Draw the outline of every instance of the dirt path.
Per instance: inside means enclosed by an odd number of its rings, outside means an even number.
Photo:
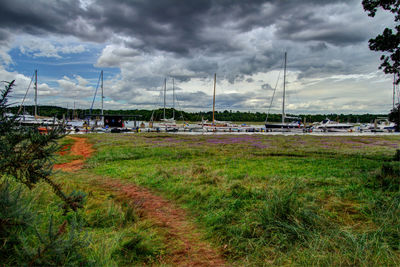
[[[174,266],[225,266],[226,264],[220,253],[206,242],[201,240],[201,235],[197,232],[195,227],[188,219],[187,213],[182,209],[178,207],[170,201],[154,194],[150,190],[127,183],[113,179],[100,179],[99,183],[101,186],[121,194],[125,198],[131,201],[135,204],[135,208],[139,208],[143,212],[144,216],[155,222],[156,225],[166,230],[168,239],[176,247],[170,248],[172,252],[167,259],[162,259],[162,263],[171,264]],[[86,142],[86,138],[74,137],[69,137],[76,141],[71,148],[70,155],[80,155],[87,159],[94,151],[90,143]],[[56,165],[55,168],[67,171],[76,171],[83,167],[84,160],[74,160],[69,163]]]
[[[155,195],[147,189],[115,180],[108,180],[103,183],[107,188],[111,188],[122,193],[127,198],[134,201],[136,207],[142,210],[145,216],[152,219],[158,226],[167,229],[168,237],[171,241],[178,244],[178,246],[170,257],[167,263],[177,266],[225,266],[225,262],[218,252],[214,249],[206,242],[201,240],[201,235],[196,230],[195,226],[187,220],[187,216],[186,212],[167,200],[159,196]]]
[[[61,164],[55,164],[53,168],[54,170],[60,169],[64,171],[75,171],[81,169],[83,166],[85,159],[89,157],[94,151],[91,144],[88,143],[86,138],[72,136],[68,137],[74,140],[73,146],[72,144],[71,149],[69,155],[78,156],[82,156],[82,158],[80,159],[73,160],[69,162]]]

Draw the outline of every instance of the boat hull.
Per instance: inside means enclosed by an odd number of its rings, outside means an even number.
[[[296,124],[265,124],[265,127],[268,129],[277,129],[281,128],[288,129],[300,128],[300,125]]]

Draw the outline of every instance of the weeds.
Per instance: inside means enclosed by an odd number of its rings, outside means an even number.
[[[131,237],[129,237],[127,241],[123,242],[119,248],[114,251],[113,256],[121,259],[121,263],[130,265],[131,264],[139,262],[151,262],[163,253],[159,246],[155,243],[139,234],[136,234]]]
[[[26,190],[7,181],[0,184],[0,238],[1,242],[0,251],[0,259],[3,264],[10,265],[82,265],[91,265],[85,256],[85,248],[88,242],[86,237],[81,234],[82,228],[77,217],[80,214],[73,212],[66,216],[62,215],[55,206],[40,216],[37,212],[33,198],[28,196]]]
[[[299,196],[295,189],[283,189],[278,191],[276,190],[272,191],[268,196],[264,207],[258,214],[260,226],[263,230],[263,237],[268,240],[268,243],[278,246],[281,249],[287,249],[294,244],[298,242],[303,245],[309,239],[312,234],[321,229],[326,227],[327,222],[324,222],[323,220],[318,214],[315,207],[305,204],[305,202],[299,199]]]
[[[98,154],[88,161],[93,175],[105,175],[127,180],[136,184],[148,187],[186,207],[199,225],[205,229],[207,238],[223,249],[224,254],[235,265],[263,266],[268,265],[398,265],[400,261],[399,250],[400,228],[399,223],[398,162],[391,160],[400,142],[397,136],[379,137],[364,137],[262,136],[255,138],[234,138],[230,136],[176,136],[164,135],[161,139],[154,135],[121,135],[114,141],[102,141],[105,135],[91,135],[92,142],[96,143]],[[109,239],[108,244],[113,241],[111,259],[126,264],[130,261],[152,263],[165,249],[158,246],[161,241],[142,229],[140,232],[121,234],[119,239]],[[102,212],[90,218],[97,231],[108,231],[116,226],[126,229],[124,220],[131,215],[121,205],[112,207],[107,204],[97,206]],[[133,211],[134,224],[141,224]],[[142,259],[138,254],[148,255]]]

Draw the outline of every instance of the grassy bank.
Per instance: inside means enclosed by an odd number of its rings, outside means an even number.
[[[103,135],[89,135],[98,152],[89,161],[89,171],[97,175],[124,179],[157,191],[188,209],[195,220],[206,229],[209,240],[222,247],[227,258],[233,263],[255,265],[283,264],[322,265],[396,265],[400,263],[399,250],[400,223],[399,162],[392,160],[400,142],[400,138],[396,136],[378,137],[334,137],[288,136],[187,136],[151,134],[135,135]]]
[[[62,266],[66,265],[99,266],[115,266],[151,264],[155,262],[159,263],[169,251],[165,244],[165,233],[151,221],[142,217],[135,204],[109,188],[103,187],[104,177],[98,177],[84,170],[80,170],[73,173],[58,171],[53,175],[52,180],[61,185],[66,195],[73,194],[84,196],[84,206],[76,212],[66,212],[61,208],[66,204],[55,196],[50,186],[45,183],[39,183],[31,190],[17,183],[13,179],[5,177],[0,186],[0,202],[2,217],[7,219],[1,221],[1,249],[8,252],[1,255],[0,259],[4,266],[46,265]],[[59,153],[55,158],[55,163],[63,163],[82,158],[69,154],[73,140],[65,138],[60,141],[61,149]]]

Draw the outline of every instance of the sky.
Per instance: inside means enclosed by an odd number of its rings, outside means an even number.
[[[368,17],[359,0],[249,0],[245,1],[225,0],[75,0],[2,0],[0,12],[0,81],[17,80],[10,102],[19,106],[28,88],[25,104],[34,104],[34,89],[30,84],[35,68],[38,73],[38,104],[82,108],[100,108],[101,96],[98,81],[103,69],[104,109],[155,109],[163,106],[164,79],[167,79],[166,106],[189,111],[212,111],[214,76],[216,72],[216,110],[223,110],[280,113],[282,108],[284,52],[287,52],[286,92],[286,112],[294,114],[337,113],[351,114],[374,113],[387,114],[392,107],[393,78],[378,69],[381,54],[368,49],[368,40],[382,32],[384,28],[394,26],[394,17],[381,9],[374,18]],[[177,99],[173,102],[173,88]]]

